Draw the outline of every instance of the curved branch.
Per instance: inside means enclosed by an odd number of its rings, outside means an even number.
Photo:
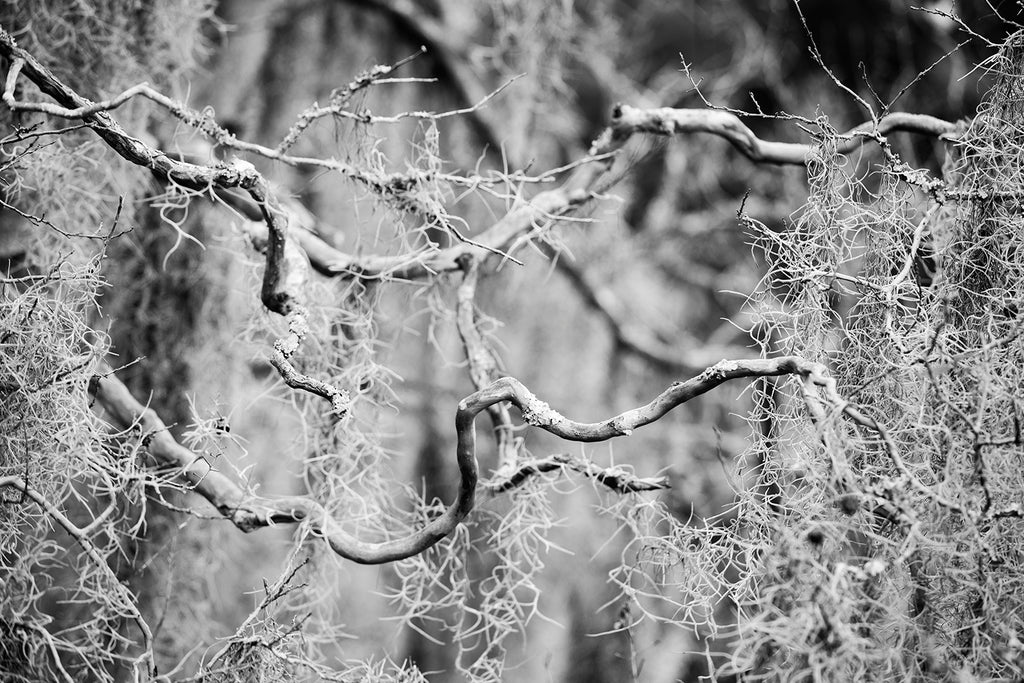
[[[267,181],[250,162],[236,160],[230,164],[207,166],[176,159],[128,134],[108,112],[134,95],[143,95],[189,117],[196,118],[181,105],[141,86],[104,103],[95,103],[80,95],[62,82],[28,52],[17,45],[9,32],[0,26],[0,55],[11,61],[2,98],[9,109],[41,112],[84,121],[117,153],[129,162],[149,169],[160,178],[195,191],[242,189],[255,205],[266,228],[266,265],[261,293],[264,305],[271,311],[287,316],[301,305],[299,291],[289,287],[299,276],[293,273],[295,260],[287,257],[286,246],[290,212],[285,211],[270,191]],[[514,209],[471,242],[462,242],[446,249],[431,249],[412,255],[358,257],[339,252],[306,231],[300,231],[300,239],[318,258],[320,271],[332,274],[374,278],[387,276],[402,279],[426,278],[438,272],[457,270],[459,257],[479,249],[486,252],[508,254],[511,247],[540,225],[579,206],[591,197],[588,191],[569,191],[563,187],[543,193]],[[18,102],[14,97],[14,86],[22,73],[60,106]],[[353,175],[376,188],[382,196],[388,195],[390,180],[367,178],[334,161],[288,157],[289,163],[310,163]],[[257,146],[233,141],[231,146],[243,150],[257,151],[269,158],[284,159],[278,152]],[[226,133],[207,117],[194,123],[204,130]]]
[[[526,422],[570,441],[594,442],[632,434],[632,430],[655,421],[679,405],[732,379],[797,374],[804,376],[807,381],[834,392],[834,381],[827,377],[822,366],[794,356],[775,359],[722,361],[688,381],[675,383],[648,404],[599,423],[581,423],[570,420],[551,409],[515,378],[505,377],[461,400],[456,413],[456,456],[461,480],[456,498],[442,514],[405,538],[372,543],[356,538],[318,502],[308,497],[262,498],[247,492],[202,457],[178,443],[155,411],[141,404],[109,370],[95,377],[91,385],[97,400],[123,430],[138,426],[144,434],[143,445],[163,467],[174,468],[185,481],[237,527],[246,532],[275,524],[307,522],[326,540],[336,554],[362,564],[376,564],[390,562],[421,553],[449,534],[474,507],[478,476],[476,453],[475,419],[479,413],[505,400],[518,407]],[[629,486],[657,483],[658,479],[628,479],[611,470],[573,467],[613,488],[624,490],[646,490]],[[495,484],[500,491],[521,483],[524,477],[546,470],[535,463],[525,463],[521,473],[513,473],[514,485]]]
[[[481,487],[493,496],[518,487],[532,475],[564,469],[570,469],[593,479],[616,492],[624,494],[670,488],[667,477],[641,478],[621,468],[604,468],[583,459],[566,454],[557,454],[520,462],[518,448],[513,436],[514,428],[506,402],[501,402],[487,408],[492,421],[497,448],[499,467],[493,480],[481,482]],[[464,274],[457,292],[456,324],[465,350],[471,378],[477,390],[484,390],[499,378],[501,370],[499,359],[478,328],[476,317],[475,298],[479,273],[479,262],[470,256],[459,258]],[[634,336],[643,334],[614,315],[620,309],[607,301],[599,301],[598,289],[589,287],[591,283],[582,283],[588,285],[583,296],[609,319],[617,340],[644,357],[674,369],[690,369],[691,365],[678,359],[666,348],[661,355],[652,355],[648,348],[635,340]],[[556,263],[567,263],[563,258]]]
[[[288,334],[274,343],[273,352],[268,362],[277,370],[287,386],[319,396],[330,402],[332,406],[331,413],[340,418],[347,414],[352,404],[351,397],[347,391],[341,390],[326,382],[299,372],[289,360],[297,352],[301,343],[309,331],[306,318],[308,313],[304,307],[297,307],[288,317]]]
[[[754,162],[779,164],[804,165],[815,152],[817,145],[760,140],[734,113],[717,110],[660,108],[641,109],[620,103],[614,108],[612,124],[592,146],[591,154],[606,153],[620,147],[635,133],[646,133],[664,136],[697,132],[709,133],[726,139],[737,149]],[[956,124],[932,116],[907,113],[891,113],[875,121],[866,122],[841,135],[837,149],[838,153],[849,153],[869,140],[876,139],[891,132],[910,132],[940,138],[952,135],[956,130]]]
[[[338,555],[362,564],[376,564],[394,561],[420,553],[448,535],[474,506],[477,475],[474,422],[476,414],[490,405],[485,398],[463,400],[456,417],[458,440],[457,456],[460,474],[460,484],[457,498],[444,513],[405,538],[377,543],[361,541],[347,532],[340,521],[332,517],[320,503],[308,497],[263,498],[248,493],[226,475],[215,470],[207,460],[178,443],[155,411],[141,404],[110,371],[96,377],[92,385],[97,400],[119,427],[126,429],[137,426],[142,430],[144,446],[160,465],[177,470],[177,475],[186,481],[193,490],[212,504],[218,512],[245,532],[277,524],[307,521],[321,534]]]
[[[66,118],[81,119],[118,154],[131,163],[147,168],[159,176],[189,189],[203,190],[211,186],[227,188],[244,186],[247,180],[254,181],[257,175],[251,165],[239,167],[225,165],[210,167],[175,160],[127,133],[116,120],[104,111],[92,111],[93,102],[83,97],[54,76],[52,72],[29,53],[18,46],[6,28],[0,27],[0,54],[11,62],[3,98],[6,105],[14,111],[21,109],[33,110],[32,106],[15,101],[13,94],[14,77],[22,73],[44,93],[54,99],[60,107],[48,112]],[[86,112],[78,115],[79,110]]]
[[[823,366],[795,356],[771,359],[723,360],[689,380],[674,383],[649,403],[600,422],[590,423],[578,422],[565,417],[540,400],[516,379],[510,377],[500,378],[483,391],[477,392],[509,401],[519,409],[526,422],[567,440],[581,442],[598,442],[621,436],[628,436],[636,429],[656,421],[676,407],[732,379],[789,375],[799,375],[809,378],[816,385],[826,387],[832,382]]]

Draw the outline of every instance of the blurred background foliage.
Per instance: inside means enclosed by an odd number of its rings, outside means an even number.
[[[548,169],[579,159],[610,120],[613,105],[728,108],[826,118],[840,132],[869,117],[837,80],[869,102],[887,102],[912,83],[892,108],[955,120],[971,118],[994,81],[991,72],[975,67],[993,52],[981,37],[970,40],[952,21],[896,0],[844,3],[787,0],[698,2],[378,0],[85,1],[3,2],[0,23],[81,94],[100,100],[142,80],[215,116],[246,140],[275,145],[304,110],[371,67],[427,50],[398,75],[436,80],[375,86],[358,102],[376,114],[463,108],[515,77],[519,77],[475,115],[373,128],[338,119],[311,129],[293,152],[349,160],[369,169]],[[227,667],[207,680],[315,679],[315,669],[284,665],[243,637],[272,633],[301,657],[372,679],[425,674],[428,680],[587,681],[693,681],[723,666],[719,679],[773,672],[770,647],[737,662],[736,633],[768,633],[781,603],[752,616],[727,597],[708,596],[707,615],[683,617],[669,602],[641,606],[610,578],[633,550],[645,500],[659,499],[676,522],[727,535],[750,496],[769,501],[780,486],[768,460],[791,462],[775,421],[797,412],[766,383],[725,385],[625,440],[583,448],[530,429],[519,434],[533,455],[572,451],[603,465],[627,464],[643,475],[667,474],[672,490],[623,501],[576,476],[551,477],[482,504],[466,534],[431,556],[392,567],[360,567],[336,559],[318,541],[282,527],[242,536],[184,492],[154,494],[153,482],[133,479],[103,551],[154,629],[159,667],[185,679],[233,633]],[[47,323],[79,347],[109,348],[127,384],[198,450],[246,476],[264,494],[315,492],[360,528],[386,528],[382,514],[418,514],[408,494],[450,500],[457,484],[452,417],[458,400],[473,391],[454,322],[455,275],[424,282],[316,281],[316,333],[304,352],[306,369],[359,389],[360,407],[344,429],[327,423],[318,409],[277,383],[264,350],[283,324],[261,310],[257,297],[259,257],[246,244],[230,211],[161,186],[116,158],[87,130],[76,130],[25,151],[5,150],[4,200],[71,233],[108,234],[122,196],[118,226],[134,229],[109,241],[69,237],[5,210],[0,218],[0,256],[8,274],[72,268],[88,286],[69,320]],[[787,340],[762,317],[765,301],[801,301],[741,212],[757,220],[766,235],[815,226],[814,204],[830,191],[806,169],[755,165],[720,138],[690,135],[630,146],[629,172],[581,222],[567,222],[482,281],[477,300],[505,369],[564,415],[593,421],[636,406],[698,368],[653,361],[631,350],[589,302],[573,270],[617,300],[626,320],[669,355],[707,361],[800,347],[824,358],[838,347],[835,321],[858,306],[853,296],[830,293],[817,343]],[[0,624],[41,623],[86,650],[80,660],[61,650],[76,678],[124,678],[116,617],[84,627],[102,596],[75,569],[79,561],[44,516],[18,512],[2,523],[21,540],[5,542]],[[78,493],[88,509],[88,467],[67,455],[80,442],[118,451],[89,416],[86,393],[64,395],[0,407],[3,473],[27,471],[58,498]],[[305,171],[254,158],[250,161],[315,215],[320,236],[349,253],[399,254],[416,244],[445,239],[335,175]],[[129,132],[158,141],[162,148],[217,160],[218,150],[156,108],[135,100],[115,113]],[[846,159],[841,204],[866,207],[858,221],[894,199],[884,175],[867,173],[885,159],[870,145]],[[439,187],[433,195],[475,235],[506,210],[500,201]],[[959,2],[956,11],[975,32],[998,44],[1010,31],[996,9],[1016,17],[1016,4]],[[937,174],[948,161],[944,142],[899,133],[889,139],[904,161]],[[299,565],[295,591],[237,635],[264,588]],[[0,660],[18,681],[49,668],[47,654],[11,645]],[[781,116],[745,119],[764,140],[808,141],[800,125]],[[846,662],[820,671],[811,656],[779,676],[865,672]],[[515,558],[495,536],[510,519],[527,540]],[[736,577],[743,561],[707,559],[692,571]],[[5,373],[47,375],[52,359],[37,366],[5,355]],[[496,586],[517,585],[515,605],[487,600]],[[476,625],[465,621],[465,605],[499,610]],[[7,303],[11,322],[28,303],[21,292]],[[855,364],[843,371],[853,386],[871,371]],[[484,470],[495,466],[493,447],[480,439]],[[50,555],[60,559],[33,565],[11,559]],[[469,547],[461,567],[442,559]],[[916,273],[934,271],[926,248]],[[654,531],[669,531],[670,522],[653,516]],[[848,530],[822,526],[834,542]],[[516,584],[508,567],[520,567],[527,577]],[[811,37],[830,75],[810,54]],[[40,345],[56,358],[73,352]],[[924,200],[906,199],[913,214]]]

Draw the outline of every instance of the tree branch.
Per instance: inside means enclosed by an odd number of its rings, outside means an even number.
[[[309,231],[299,230],[295,233],[296,240],[310,256],[317,271],[328,276],[373,279],[421,280],[443,272],[460,270],[459,259],[481,253],[513,255],[531,235],[541,232],[547,224],[571,212],[589,201],[592,197],[591,193],[582,189],[568,190],[568,182],[562,187],[542,192],[527,201],[522,201],[494,224],[473,239],[474,243],[462,242],[443,249],[430,248],[416,253],[391,256],[372,255],[366,256],[349,254],[336,249]],[[257,240],[266,238],[262,235],[253,235]]]
[[[500,476],[489,482],[483,482],[480,486],[491,495],[497,495],[513,489],[521,485],[533,475],[564,469],[571,469],[593,479],[614,491],[623,494],[660,490],[670,488],[671,484],[668,477],[639,477],[621,467],[602,468],[596,464],[568,454],[555,454],[542,458],[535,458],[521,463],[508,474]]]
[[[347,394],[323,382],[301,375],[287,361],[297,349],[303,335],[294,330],[306,330],[306,310],[302,303],[302,292],[308,268],[305,257],[287,242],[288,219],[269,190],[269,184],[251,163],[238,160],[229,165],[204,166],[177,160],[129,135],[106,110],[114,108],[136,94],[142,94],[178,111],[184,111],[184,107],[142,85],[110,101],[93,104],[58,79],[29,53],[18,46],[6,30],[0,26],[0,55],[11,61],[1,99],[13,111],[33,111],[84,121],[116,152],[131,163],[150,169],[156,176],[192,190],[203,191],[213,188],[244,190],[255,204],[267,229],[266,246],[266,262],[260,298],[267,309],[289,318],[290,336],[275,345],[274,365],[290,387],[306,390],[330,400],[334,413],[342,413],[348,404]],[[14,97],[15,84],[21,72],[60,106],[17,102]]]
[[[623,494],[670,488],[667,477],[641,478],[621,468],[603,468],[591,462],[566,454],[558,454],[520,462],[519,448],[514,437],[514,429],[507,403],[503,401],[488,407],[498,452],[498,466],[496,476],[490,481],[481,482],[481,487],[491,495],[498,495],[520,486],[533,475],[564,469],[571,469],[593,479],[614,491]],[[456,323],[465,350],[472,382],[478,391],[484,390],[499,378],[501,370],[500,361],[478,327],[476,318],[475,299],[480,263],[469,255],[459,259],[464,273],[462,282],[457,291]]]
[[[727,140],[738,150],[754,162],[786,165],[805,165],[815,152],[817,145],[760,140],[734,113],[718,110],[661,108],[640,109],[624,104],[617,104],[614,110],[612,124],[592,146],[591,155],[605,153],[621,147],[634,133],[646,133],[665,136],[697,132],[711,133]],[[845,154],[857,148],[869,140],[875,140],[891,132],[909,132],[941,138],[955,134],[956,124],[926,115],[906,113],[892,113],[873,121],[866,122],[841,135],[836,151]]]
[[[247,492],[223,473],[214,470],[205,458],[178,444],[156,412],[142,405],[110,371],[96,376],[91,386],[97,400],[122,430],[138,426],[144,435],[143,445],[161,466],[177,469],[178,475],[240,529],[247,532],[274,524],[308,522],[329,544],[336,554],[361,564],[376,564],[394,561],[423,552],[450,533],[473,508],[478,481],[475,424],[477,414],[506,400],[518,408],[526,422],[569,441],[596,442],[631,434],[633,430],[656,421],[672,409],[724,383],[735,379],[788,375],[804,377],[806,407],[816,421],[825,416],[808,387],[819,387],[827,402],[860,424],[877,430],[902,474],[910,476],[890,439],[873,419],[868,418],[838,396],[834,383],[822,365],[793,356],[771,359],[722,361],[689,380],[674,383],[651,402],[601,422],[583,423],[566,418],[539,399],[515,378],[503,377],[460,401],[456,414],[456,458],[461,476],[457,497],[442,514],[404,538],[380,542],[367,542],[354,537],[320,503],[308,497],[262,498]],[[512,489],[530,475],[567,465],[621,492],[660,489],[663,480],[635,478],[622,472],[555,457],[520,464],[517,470],[484,488],[492,493]],[[911,483],[926,490],[937,501],[950,504],[911,476]]]
[[[816,145],[762,141],[731,112],[666,108],[642,110],[626,105],[616,106],[610,127],[592,144],[590,158],[583,160],[561,187],[542,192],[528,202],[522,202],[480,235],[451,247],[394,256],[354,256],[339,251],[310,234],[297,235],[305,250],[314,255],[314,266],[324,274],[369,278],[422,279],[441,272],[457,270],[459,257],[481,251],[509,255],[542,225],[573,212],[605,188],[601,182],[612,163],[612,156],[635,132],[667,136],[689,132],[707,132],[724,138],[757,163],[804,164]],[[7,31],[0,27],[0,54],[11,61],[2,100],[13,110],[27,110],[83,120],[122,157],[184,187],[196,190],[242,188],[260,208],[272,242],[279,242],[285,226],[275,224],[266,182],[249,163],[241,161],[209,167],[177,160],[127,134],[106,112],[135,94],[149,97],[224,145],[294,165],[309,165],[333,170],[367,185],[382,197],[394,196],[410,177],[368,175],[334,160],[287,156],[276,150],[237,140],[208,116],[198,114],[141,84],[108,102],[93,103],[67,87],[27,52],[16,45]],[[894,113],[859,126],[846,134],[838,149],[843,153],[891,131],[907,131],[943,137],[955,132],[955,124],[925,115]],[[61,106],[16,102],[13,95],[13,85],[21,72]],[[369,3],[419,27],[425,25],[409,4],[375,1]],[[288,307],[287,300],[265,280],[263,296],[270,310]],[[270,245],[266,278],[276,278],[272,263],[279,258],[280,246]],[[486,91],[467,101],[481,102],[487,97]]]
[[[375,564],[393,561],[418,554],[449,534],[474,506],[477,478],[474,423],[475,415],[490,404],[471,400],[460,407],[456,420],[459,442],[457,453],[461,481],[457,498],[443,514],[405,538],[377,543],[364,542],[350,535],[343,527],[342,522],[333,518],[320,503],[308,497],[262,498],[247,492],[226,475],[214,469],[204,456],[194,453],[177,442],[157,413],[141,404],[110,371],[96,377],[93,383],[96,399],[119,428],[126,429],[136,425],[142,430],[144,447],[161,466],[175,469],[180,477],[196,492],[212,504],[218,512],[245,532],[277,524],[307,522],[324,538],[338,555],[362,564]]]

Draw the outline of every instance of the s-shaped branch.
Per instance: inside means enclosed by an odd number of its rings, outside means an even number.
[[[421,553],[452,532],[474,507],[478,482],[475,424],[478,413],[507,401],[516,407],[527,423],[570,441],[597,442],[631,434],[633,430],[656,421],[676,407],[733,379],[791,375],[804,378],[805,401],[813,420],[824,418],[823,405],[831,405],[836,412],[844,413],[863,426],[876,429],[899,470],[939,502],[953,506],[911,476],[892,443],[873,419],[868,418],[837,396],[834,383],[823,366],[791,355],[783,358],[722,361],[687,381],[674,383],[649,403],[598,423],[575,422],[552,409],[515,378],[503,377],[460,401],[455,416],[456,458],[461,479],[456,497],[443,513],[406,537],[378,542],[363,541],[347,531],[343,522],[333,517],[322,504],[308,497],[263,498],[248,492],[226,475],[214,469],[206,458],[178,444],[156,412],[142,405],[110,371],[97,376],[91,386],[97,400],[120,429],[139,427],[145,435],[143,446],[161,466],[177,470],[178,476],[244,532],[276,524],[308,522],[329,544],[336,554],[362,564],[386,563]],[[655,479],[615,479],[613,471],[583,472],[622,492],[660,488],[662,482]],[[488,489],[492,494],[512,488],[531,475],[567,464],[555,458],[526,464],[504,485]]]

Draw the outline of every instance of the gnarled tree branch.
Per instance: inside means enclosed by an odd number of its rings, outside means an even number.
[[[445,248],[391,256],[359,256],[342,253],[308,232],[296,236],[306,251],[314,255],[314,267],[323,274],[368,278],[420,279],[459,269],[459,258],[480,251],[512,256],[516,248],[542,227],[577,210],[614,181],[606,177],[614,154],[637,132],[667,136],[690,132],[706,132],[725,138],[755,162],[804,165],[817,145],[759,140],[733,113],[723,111],[662,108],[642,109],[617,104],[610,127],[592,144],[590,155],[596,162],[580,165],[560,187],[545,191],[521,203],[473,239]],[[120,156],[184,187],[197,190],[239,188],[245,190],[261,210],[270,242],[279,242],[286,227],[272,217],[277,204],[268,194],[265,180],[246,162],[205,166],[177,160],[127,134],[107,112],[132,94],[146,95],[213,137],[218,143],[295,165],[311,165],[336,171],[364,183],[386,198],[407,179],[367,176],[336,160],[286,156],[277,150],[237,140],[208,117],[190,112],[183,105],[141,86],[101,105],[78,95],[12,40],[10,34],[0,27],[0,54],[12,61],[3,98],[8,107],[85,120]],[[941,137],[955,133],[956,125],[927,115],[895,113],[861,125],[843,135],[837,151],[846,152],[892,131],[906,131]],[[21,72],[61,106],[19,103],[13,97],[14,82]],[[270,310],[288,306],[266,281],[276,276],[272,263],[280,258],[281,249],[271,244],[263,296]],[[389,12],[405,4],[370,3]],[[467,100],[479,102],[487,93]],[[404,18],[408,11],[395,14]]]
[[[390,562],[421,553],[449,534],[474,507],[478,476],[476,453],[475,419],[479,413],[506,400],[518,408],[526,422],[572,442],[597,442],[631,434],[633,430],[656,421],[676,407],[724,383],[736,379],[799,374],[804,380],[808,410],[816,420],[825,416],[818,400],[846,413],[859,424],[878,430],[901,472],[909,477],[909,472],[878,424],[838,397],[834,383],[822,365],[794,356],[771,359],[722,361],[689,380],[674,383],[650,403],[597,423],[576,422],[553,410],[516,379],[504,376],[460,401],[456,414],[456,458],[461,476],[457,497],[442,514],[404,538],[378,542],[362,541],[351,534],[320,503],[308,497],[263,498],[250,493],[198,455],[177,442],[155,411],[141,404],[110,371],[97,376],[91,386],[99,403],[123,430],[137,425],[145,435],[144,448],[164,467],[174,468],[182,479],[240,529],[247,532],[274,524],[306,522],[322,535],[336,554],[359,563],[374,564]],[[530,475],[567,465],[615,489],[624,492],[661,488],[662,480],[623,476],[616,471],[554,457],[520,464],[519,470],[487,487],[491,493],[511,489]],[[823,399],[810,394],[810,386],[822,389]],[[914,486],[928,488],[913,478]]]
[[[592,146],[591,154],[606,153],[620,147],[635,133],[644,133],[666,136],[697,132],[711,133],[727,140],[737,149],[754,162],[796,165],[805,165],[817,149],[817,145],[761,140],[733,113],[719,110],[662,108],[642,109],[619,103],[615,108],[611,125]],[[891,113],[875,121],[868,121],[839,136],[838,153],[848,153],[868,141],[892,132],[910,132],[939,138],[952,135],[956,130],[956,124],[932,116],[908,113]]]

